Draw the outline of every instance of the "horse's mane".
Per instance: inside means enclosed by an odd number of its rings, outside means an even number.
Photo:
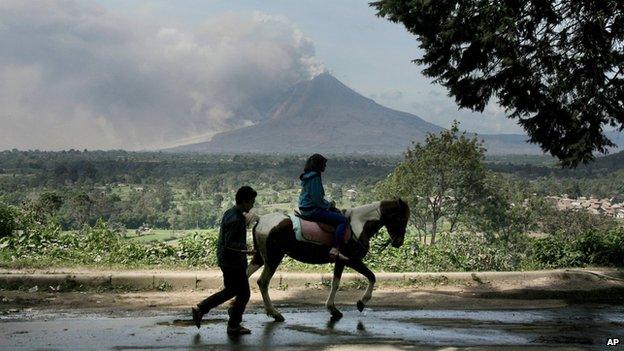
[[[375,207],[379,207],[381,202],[380,201],[376,201],[376,202],[371,203],[355,207],[346,209],[345,212],[358,212],[371,209]]]

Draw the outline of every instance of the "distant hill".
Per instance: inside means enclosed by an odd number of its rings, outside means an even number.
[[[322,74],[311,80],[302,82],[295,86],[269,110],[268,116],[254,125],[216,134],[210,141],[180,146],[166,151],[184,152],[188,151],[214,153],[306,154],[313,152],[332,154],[400,154],[414,141],[424,142],[427,134],[442,131],[442,127],[428,122],[415,115],[387,108],[357,93],[329,74]],[[514,134],[479,135],[485,142],[489,154],[542,154],[538,146],[526,142],[527,136]]]
[[[527,179],[536,179],[542,177],[577,178],[596,178],[613,177],[615,182],[616,177],[621,177],[621,173],[624,172],[624,151],[613,152],[605,156],[597,155],[595,160],[586,164],[581,164],[574,168],[561,168],[556,158],[548,156],[509,156],[489,157],[486,161],[488,169],[498,172],[505,173],[509,173]],[[617,171],[620,175],[615,174]]]

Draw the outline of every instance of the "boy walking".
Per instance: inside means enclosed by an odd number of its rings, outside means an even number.
[[[227,334],[249,334],[251,330],[241,326],[242,316],[250,297],[250,289],[246,273],[247,267],[247,254],[253,254],[253,250],[247,250],[246,237],[246,222],[244,214],[250,211],[254,205],[257,192],[249,186],[243,186],[236,192],[236,205],[225,212],[221,221],[217,250],[218,264],[223,273],[224,289],[208,297],[192,308],[192,315],[195,325],[200,328],[202,317],[212,309],[235,297],[232,307],[228,309],[229,319],[227,329]]]

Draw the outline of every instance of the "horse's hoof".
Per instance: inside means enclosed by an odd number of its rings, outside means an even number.
[[[277,322],[284,322],[285,320],[285,318],[280,314],[275,314],[277,315],[273,315],[274,321]]]
[[[331,319],[334,320],[338,320],[342,318],[343,317],[343,313],[336,309],[330,311],[331,315]]]
[[[364,305],[364,304],[360,299],[357,303],[357,310],[358,308],[359,312],[362,312],[363,311],[365,306]]]

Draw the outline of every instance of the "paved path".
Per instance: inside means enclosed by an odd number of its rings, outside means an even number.
[[[367,309],[362,313],[344,307],[345,316],[340,321],[331,321],[326,311],[316,308],[281,307],[287,322],[274,323],[258,309],[245,314],[245,323],[254,333],[238,338],[229,338],[225,332],[226,315],[220,311],[207,315],[200,331],[193,327],[187,313],[157,312],[144,313],[115,311],[95,314],[84,312],[73,314],[30,311],[0,315],[0,350],[182,350],[191,349],[214,350],[264,350],[281,349],[304,350],[457,350],[467,349],[510,350],[552,349],[579,350],[589,349],[604,350],[623,350],[623,346],[606,348],[608,338],[624,339],[624,306],[592,305],[580,305],[553,309],[476,311]]]

